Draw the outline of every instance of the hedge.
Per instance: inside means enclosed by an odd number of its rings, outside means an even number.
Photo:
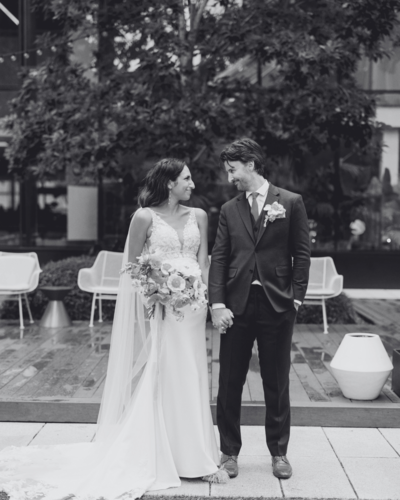
[[[89,321],[93,295],[80,290],[77,285],[77,278],[79,270],[83,268],[91,267],[96,257],[84,256],[72,257],[54,262],[50,262],[43,266],[43,271],[40,275],[39,283],[39,287],[44,285],[57,286],[73,286],[73,289],[65,296],[64,301],[68,314],[72,320],[85,320]],[[36,290],[28,294],[28,298],[34,320],[40,320],[48,303],[48,300],[38,287]],[[0,311],[0,319],[19,319],[18,305],[18,301],[12,300],[3,302]],[[115,301],[105,300],[102,305],[103,320],[112,320],[114,315]],[[28,318],[28,314],[24,304],[24,317]]]
[[[351,299],[343,293],[336,297],[326,300],[327,319],[329,324],[355,324],[359,322],[359,319],[354,309]],[[322,307],[319,305],[302,305],[299,309],[296,321],[297,323],[308,324],[323,324]]]

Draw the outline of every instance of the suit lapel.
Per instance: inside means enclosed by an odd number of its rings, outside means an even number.
[[[255,242],[255,239],[252,224],[250,212],[247,199],[245,193],[242,193],[237,199],[237,207],[241,218],[253,242]]]
[[[275,201],[279,202],[279,191],[276,187],[271,184],[270,183],[266,199],[264,205],[270,204],[272,205]],[[267,213],[263,210],[261,214],[260,213],[260,217],[262,217],[261,224],[257,239],[256,244],[257,245],[265,231],[267,225],[268,227],[268,220],[266,226],[265,225],[264,227],[264,222],[266,214]]]

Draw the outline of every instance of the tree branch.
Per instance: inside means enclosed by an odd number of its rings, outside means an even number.
[[[181,43],[182,47],[183,46],[186,40],[186,23],[184,11],[185,7],[185,0],[181,0],[181,8],[178,15],[179,17],[179,29],[178,31],[179,35],[179,39]]]
[[[196,34],[197,34],[198,28],[205,9],[207,5],[208,1],[209,0],[200,0],[200,3],[196,13],[194,19],[192,26],[192,31]]]

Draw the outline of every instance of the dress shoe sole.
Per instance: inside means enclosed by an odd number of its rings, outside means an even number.
[[[277,472],[273,471],[273,475],[279,479],[289,479],[292,475],[292,473],[283,475]]]
[[[224,469],[227,473],[231,479],[232,479],[238,476],[239,472],[238,471],[236,472],[231,472],[222,465],[221,468],[222,469]]]
[[[230,478],[232,479],[237,477],[238,476],[238,472],[234,473],[230,473],[227,471]]]

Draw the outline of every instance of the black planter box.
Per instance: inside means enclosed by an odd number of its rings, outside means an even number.
[[[394,366],[392,374],[392,388],[393,392],[397,394],[400,398],[400,349],[394,349],[393,352],[393,366]]]

